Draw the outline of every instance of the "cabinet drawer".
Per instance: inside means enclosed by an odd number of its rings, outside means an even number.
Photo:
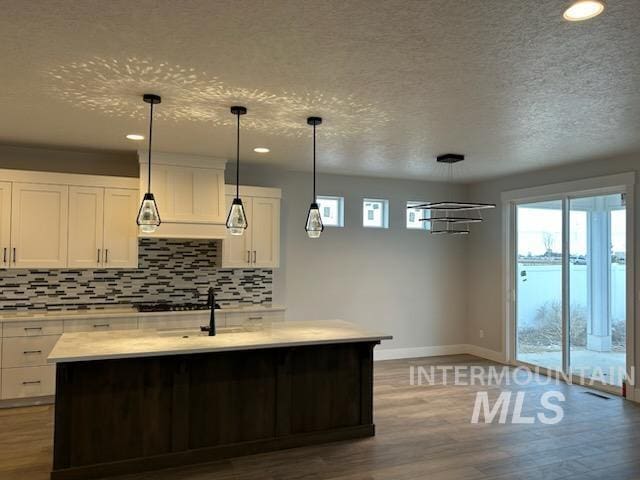
[[[284,320],[284,311],[267,311],[265,312],[242,312],[226,313],[226,326],[235,326],[256,324],[276,322]]]
[[[43,366],[47,365],[46,359],[59,338],[59,335],[49,335],[51,336],[23,337],[4,338],[2,344],[2,368]]]
[[[10,399],[53,395],[55,391],[55,365],[46,365],[48,366],[31,367],[9,368],[2,369],[2,399]]]
[[[205,314],[200,314],[186,315],[171,317],[164,316],[148,317],[139,318],[139,325],[141,329],[154,329],[158,330],[177,329],[197,329],[201,326],[209,324],[209,312]],[[220,323],[221,315],[216,314],[216,319],[218,323]]]
[[[60,335],[63,331],[63,324],[62,320],[49,320],[45,321],[27,321],[5,322],[3,325],[3,337],[21,337],[30,336],[53,335]]]
[[[64,320],[64,332],[93,332],[119,330],[138,329],[138,320],[134,318],[107,318],[105,319],[92,319]]]

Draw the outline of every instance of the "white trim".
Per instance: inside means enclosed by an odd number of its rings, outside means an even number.
[[[606,194],[607,190],[612,188],[629,187],[635,185],[635,171],[618,174],[558,183],[502,192],[501,197],[502,202],[527,201],[531,201],[539,199],[546,199],[553,195],[569,196],[574,193],[578,193],[586,195],[597,195]]]
[[[374,349],[374,361],[414,358],[468,354],[500,363],[503,363],[504,353],[469,344],[456,344],[452,345],[431,346],[419,347],[414,347],[394,349]]]
[[[221,158],[198,155],[193,155],[177,153],[161,152],[157,152],[153,151],[152,156],[152,165],[157,164],[187,167],[213,169],[219,169],[224,170],[226,165],[227,160]],[[148,162],[148,150],[138,150],[139,163],[145,166]]]
[[[282,193],[281,189],[277,188],[261,187],[252,186],[240,185],[240,196],[243,197],[247,196],[248,197],[275,198],[279,199],[282,197]],[[236,192],[236,184],[225,184],[225,195],[230,195],[235,196]]]
[[[638,358],[636,332],[640,331],[640,291],[636,300],[635,255],[635,171],[618,174],[572,181],[503,192],[501,196],[503,204],[503,272],[506,288],[503,294],[503,324],[505,335],[503,346],[506,353],[505,360],[511,364],[516,364],[515,327],[515,276],[513,271],[512,262],[516,255],[517,237],[515,208],[518,203],[552,200],[561,200],[565,211],[565,204],[573,197],[604,195],[612,193],[624,193],[626,197],[627,223],[626,227],[627,239],[627,300],[627,366],[635,365],[636,375],[640,370],[637,363]],[[640,401],[639,390],[628,384],[628,398]],[[563,250],[569,247],[564,237]],[[563,290],[566,285],[563,280]]]
[[[52,172],[0,169],[0,181],[16,182],[23,183],[47,184],[91,187],[118,188],[128,189],[137,191],[139,188],[139,177],[122,177]]]

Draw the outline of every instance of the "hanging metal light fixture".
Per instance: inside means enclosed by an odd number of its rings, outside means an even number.
[[[318,204],[317,205],[316,188],[316,126],[322,124],[322,118],[318,117],[308,117],[307,122],[308,124],[313,126],[313,196],[308,213],[306,222],[305,229],[309,238],[319,238],[324,229]]]
[[[233,106],[230,110],[232,114],[237,116],[236,168],[236,195],[232,202],[226,222],[226,226],[230,234],[238,236],[243,235],[248,226],[246,215],[242,201],[239,195],[239,161],[240,139],[240,116],[247,113],[247,109],[242,106]]]
[[[148,144],[148,187],[147,191],[144,195],[137,218],[137,224],[143,233],[154,233],[160,225],[161,221],[156,201],[151,189],[151,173],[153,117],[154,105],[161,103],[161,97],[154,94],[143,94],[143,101],[150,105]]]
[[[421,210],[428,210],[432,213],[429,218],[420,219],[420,221],[430,222],[431,226],[430,233],[435,234],[464,235],[469,234],[469,225],[473,223],[481,223],[483,219],[480,213],[481,210],[492,209],[497,206],[493,204],[471,202],[444,201],[440,202],[428,202],[423,204],[413,205],[406,208]],[[436,160],[439,163],[444,163],[449,165],[449,180],[453,180],[452,165],[465,159],[464,155],[456,154],[445,154],[437,157]],[[476,217],[463,216],[459,212],[478,212]]]

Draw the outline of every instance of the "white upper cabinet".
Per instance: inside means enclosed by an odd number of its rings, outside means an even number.
[[[174,238],[224,238],[225,232],[223,228],[226,218],[224,174],[226,161],[214,158],[161,153],[154,153],[152,157],[152,174],[151,190],[154,194],[162,223],[155,233],[140,235],[148,236]],[[140,197],[147,191],[148,167],[146,152],[139,152],[140,166]]]
[[[279,268],[280,248],[280,199],[281,193],[279,189],[241,186],[240,193],[247,217],[248,227],[243,236],[235,236],[228,234],[223,241],[222,267],[227,268]],[[227,186],[227,213],[235,194],[235,187]]]
[[[13,183],[12,190],[11,241],[11,264],[17,268],[63,268],[67,266],[68,186],[30,183]]]
[[[73,268],[94,268],[102,266],[104,253],[103,242],[104,196],[104,189],[95,187],[84,187],[70,186],[69,191],[69,224],[68,247],[68,267]]]
[[[130,178],[13,170],[0,170],[0,234],[0,268],[37,268],[48,269],[71,268],[137,268],[137,244],[138,240],[136,220],[138,205],[138,178]]]
[[[253,205],[252,207],[253,217],[251,237],[253,249],[252,260],[254,267],[262,268],[279,267],[280,241],[280,199],[272,198],[254,197],[252,200]]]
[[[69,242],[68,267],[73,268],[136,268],[138,263],[138,241],[136,219],[138,206],[138,190],[128,189],[71,186],[69,192]]]
[[[12,186],[10,182],[0,182],[0,268],[5,268],[9,267],[11,254],[10,247],[11,240],[10,236],[11,226],[11,192]]]
[[[139,206],[138,201],[138,190],[107,188],[104,194],[104,254],[103,258],[104,266],[110,268],[138,268],[138,229],[136,221]]]

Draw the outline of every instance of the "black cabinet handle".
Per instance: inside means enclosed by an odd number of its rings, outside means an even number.
[[[29,351],[25,351],[22,353],[26,355],[29,354],[41,354],[42,352],[42,350],[27,350]]]
[[[8,248],[4,247],[3,252],[3,263],[7,264],[7,249]]]
[[[105,249],[105,263],[108,263],[109,259],[108,261],[108,254],[109,250],[107,249]]]
[[[97,252],[97,261],[98,265],[100,263],[101,253],[101,249],[98,249]]]
[[[42,382],[39,380],[35,381],[23,381],[22,384],[25,385],[32,385],[39,384]]]
[[[25,332],[26,331],[35,330],[42,330],[42,327],[24,327]]]
[[[96,328],[106,328],[110,327],[110,324],[108,323],[104,324],[94,324],[93,327]]]
[[[16,262],[16,249],[14,246],[13,251],[13,261],[15,265]]]

